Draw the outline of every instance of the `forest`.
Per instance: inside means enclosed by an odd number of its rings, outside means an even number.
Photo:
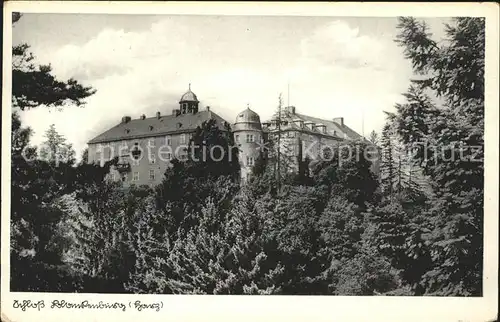
[[[339,164],[337,152],[332,160],[309,163],[294,175],[275,172],[275,158],[262,159],[255,165],[253,178],[241,186],[237,159],[226,158],[220,162],[174,161],[158,187],[141,186],[124,189],[119,183],[106,180],[106,175],[117,160],[111,160],[103,166],[76,160],[74,149],[53,125],[47,129],[45,150],[31,144],[31,129],[22,124],[20,115],[29,109],[85,107],[85,99],[97,92],[94,88],[84,86],[76,80],[60,81],[49,66],[38,66],[28,44],[13,47],[12,85],[11,228],[10,245],[11,291],[36,292],[195,294],[360,295],[391,295],[482,296],[484,176],[484,19],[459,17],[445,26],[446,40],[434,41],[425,23],[410,17],[399,17],[395,42],[412,65],[415,76],[404,95],[405,101],[386,113],[386,123],[381,133],[371,133],[370,142],[378,147],[381,159],[379,176],[370,171],[371,163],[363,154]],[[192,142],[205,141],[207,145],[230,145],[232,138],[211,123],[205,123],[194,135]],[[366,141],[348,143],[365,150]],[[14,23],[22,17],[16,13]]]

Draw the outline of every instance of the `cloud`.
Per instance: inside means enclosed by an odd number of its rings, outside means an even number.
[[[149,29],[141,32],[125,31],[121,29],[104,29],[88,42],[82,45],[69,44],[58,49],[55,53],[51,53],[48,59],[53,62],[55,72],[62,77],[74,77],[81,80],[96,80],[115,75],[122,75],[144,67],[145,63],[152,70],[151,66],[156,66],[161,69],[167,66],[172,66],[182,61],[182,57],[175,54],[180,52],[187,53],[185,40],[190,36],[186,28],[175,26],[168,18],[157,23],[153,23]]]
[[[351,27],[345,22],[336,20],[329,23],[319,28],[309,37],[302,40],[301,47],[303,56],[307,58],[316,60],[318,63],[326,65],[335,65],[350,69],[357,68],[370,68],[379,69],[383,68],[386,61],[387,49],[392,47],[386,40],[379,39],[373,36],[363,35],[360,34],[359,28]]]
[[[179,97],[186,91],[189,82],[200,100],[203,108],[209,104],[213,111],[230,121],[249,104],[264,120],[270,117],[278,104],[278,96],[281,92],[286,105],[289,99],[299,112],[329,119],[343,115],[347,124],[357,130],[361,130],[361,113],[365,114],[365,129],[379,129],[383,122],[383,110],[390,109],[395,98],[406,88],[408,80],[408,63],[404,61],[392,39],[362,34],[358,29],[338,19],[312,30],[302,39],[292,34],[278,55],[271,56],[278,61],[269,61],[267,44],[273,43],[272,35],[265,33],[252,37],[255,43],[250,43],[235,32],[233,38],[221,33],[228,26],[213,21],[210,33],[195,27],[187,20],[181,22],[167,17],[140,31],[105,28],[83,44],[69,44],[56,48],[48,48],[35,54],[44,60],[52,63],[55,75],[63,79],[73,77],[96,88],[98,93],[89,98],[85,109],[68,108],[59,113],[40,110],[27,111],[22,119],[35,130],[34,144],[43,140],[43,133],[51,123],[73,143],[79,153],[90,139],[118,123],[124,114],[136,118],[143,113],[150,117],[157,111],[170,115],[172,108],[177,108]],[[290,80],[290,95],[286,92]]]

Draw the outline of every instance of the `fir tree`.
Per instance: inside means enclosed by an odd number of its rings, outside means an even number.
[[[370,131],[369,139],[368,140],[373,144],[377,146],[378,146],[379,142],[379,137],[377,133],[376,133],[373,129],[371,133]]]
[[[61,253],[65,246],[65,240],[61,234],[61,221],[66,212],[59,200],[75,186],[74,173],[71,162],[61,162],[58,167],[38,159],[36,148],[29,145],[31,129],[22,127],[18,113],[26,109],[42,106],[51,107],[61,107],[69,103],[82,106],[86,98],[96,92],[90,87],[86,87],[71,79],[66,82],[59,81],[52,75],[50,66],[37,66],[27,44],[21,44],[12,48],[12,103],[15,110],[12,116],[11,201],[11,225],[12,231],[11,246],[11,289],[18,291],[66,291],[74,289],[76,281],[69,276],[62,264]],[[22,15],[18,13],[13,13],[13,24],[17,23]]]
[[[26,43],[17,45],[12,48],[12,105],[22,110],[38,107],[42,105],[48,107],[55,107],[59,108],[73,104],[77,106],[81,106],[85,104],[85,98],[95,94],[96,90],[88,86],[84,86],[73,79],[65,81],[58,80],[52,73],[52,67],[50,65],[35,65],[35,57],[29,50],[30,46]],[[20,13],[13,13],[13,21],[14,27],[22,16]]]
[[[45,135],[46,139],[39,150],[39,155],[41,159],[47,162],[56,164],[56,167],[60,162],[71,163],[75,163],[75,152],[71,144],[67,143],[65,138],[60,134],[56,131],[54,123],[52,124],[46,132]]]
[[[479,295],[482,290],[482,278],[483,183],[484,111],[484,18],[454,18],[453,24],[445,26],[447,41],[440,44],[431,39],[424,24],[412,18],[400,18],[397,41],[404,49],[405,56],[411,60],[415,72],[422,77],[413,84],[440,98],[445,103],[438,108],[433,108],[410,88],[408,95],[408,103],[400,106],[398,114],[398,130],[405,144],[412,145],[420,139],[424,140],[428,148],[418,155],[424,174],[430,177],[435,197],[432,201],[431,220],[435,229],[428,237],[428,241],[432,246],[434,268],[424,275],[423,282],[428,293],[447,295]]]

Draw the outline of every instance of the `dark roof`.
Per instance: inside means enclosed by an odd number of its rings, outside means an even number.
[[[354,140],[362,138],[362,136],[356,132],[346,125],[341,126],[332,120],[327,120],[314,117],[297,113],[292,116],[302,119],[304,121],[309,121],[314,123],[318,125],[321,124],[325,125],[327,133],[333,133],[333,131],[344,134],[345,133],[349,139],[353,139]],[[342,136],[339,137],[343,138]]]
[[[159,116],[160,118],[154,117],[142,119],[134,119],[127,122],[122,122],[94,138],[88,142],[89,144],[132,139],[147,137],[151,137],[170,134],[192,132],[205,121],[211,119],[215,119],[218,126],[223,129],[226,122],[222,117],[211,111],[202,111],[194,114],[168,115]]]
[[[293,130],[297,130],[306,133],[310,133],[316,135],[320,135],[334,137],[338,139],[344,139],[344,132],[347,136],[347,138],[354,140],[360,139],[363,137],[360,135],[345,124],[343,126],[339,124],[332,120],[322,119],[298,113],[288,114],[284,115],[284,120],[289,121],[289,126],[285,128],[282,128],[282,131]],[[324,125],[326,128],[326,134],[314,129],[312,130],[306,127],[300,127],[293,122],[298,120],[302,120],[305,124],[305,122],[311,122],[317,125]],[[269,132],[269,128],[264,128],[264,132]]]

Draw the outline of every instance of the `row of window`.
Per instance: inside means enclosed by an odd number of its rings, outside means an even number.
[[[149,180],[154,181],[156,177],[154,169],[150,169],[149,172]],[[139,181],[140,177],[139,172],[133,172],[132,175],[132,181]],[[121,181],[125,182],[128,181],[128,173],[123,173],[121,176]],[[113,179],[114,181],[118,181],[117,173],[114,173],[113,175]]]
[[[246,134],[245,138],[247,143],[252,143],[257,141],[255,140],[260,140],[261,142],[262,138],[259,136],[257,136],[253,134]],[[240,143],[240,135],[235,135],[235,139],[236,143]]]
[[[155,153],[151,152],[147,158],[150,164],[155,164],[157,159]],[[163,161],[168,161],[172,160],[172,153],[170,152],[163,152],[162,155]],[[131,161],[133,165],[139,165],[141,160],[140,156],[136,158],[132,157]],[[101,156],[102,158],[101,152],[96,152],[96,160],[101,160]],[[104,155],[104,157],[103,161],[107,161],[110,159],[110,155]],[[183,156],[182,154],[177,157],[182,158]]]
[[[179,143],[182,144],[187,144],[192,137],[192,134],[181,134],[179,137]],[[103,149],[111,146],[111,143],[104,143],[100,144],[97,144],[96,149],[97,152],[101,152]],[[172,145],[172,136],[166,136],[164,139],[164,144],[168,146]],[[155,138],[152,138],[148,139],[148,146],[151,147],[155,147],[156,145],[156,140]],[[127,148],[129,147],[128,141],[121,141],[119,145],[120,147]],[[139,144],[137,140],[133,144],[137,146]]]
[[[289,131],[285,132],[282,132],[281,137],[282,138],[296,138],[297,136],[297,132],[293,131]],[[274,133],[270,134],[271,138],[276,139],[278,138],[278,133]]]

